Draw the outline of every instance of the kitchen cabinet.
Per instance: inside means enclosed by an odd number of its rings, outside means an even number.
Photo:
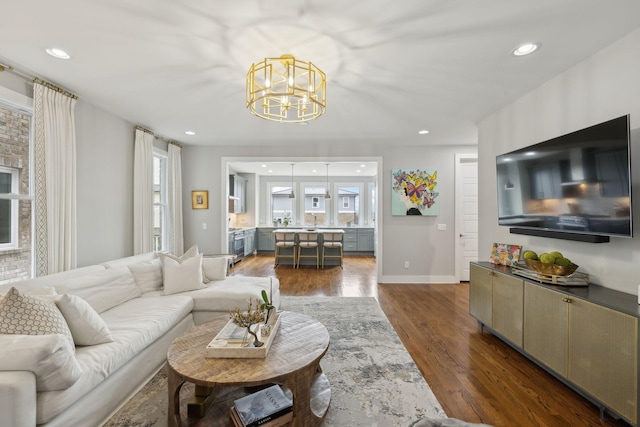
[[[247,180],[239,175],[230,175],[229,178],[229,213],[246,213],[246,186]]]
[[[344,228],[343,247],[343,252],[353,252],[358,250],[358,238],[357,229],[353,228],[354,229]]]
[[[275,241],[273,233],[274,228],[259,228],[256,235],[256,239],[257,241],[256,245],[259,252],[265,252],[263,251],[271,252],[275,252]]]
[[[228,253],[230,254],[234,254],[235,252],[235,246],[234,239],[235,233],[232,231],[228,233]]]
[[[357,250],[360,252],[374,252],[374,233],[373,229],[369,228],[360,228],[357,232]]]
[[[256,234],[256,228],[252,229],[247,229],[245,230],[244,253],[245,257],[253,254],[256,250],[255,238]]]
[[[526,357],[534,360],[565,383],[597,404],[601,409],[613,412],[634,425],[638,425],[638,318],[640,314],[637,303],[637,296],[624,293],[592,284],[587,287],[574,288],[549,285],[511,274],[510,268],[484,262],[472,263],[469,293],[469,311],[480,323],[511,344]],[[522,341],[518,346],[518,336]]]

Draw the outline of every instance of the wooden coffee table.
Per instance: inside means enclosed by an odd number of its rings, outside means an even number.
[[[229,321],[227,316],[194,327],[176,339],[169,348],[167,356],[168,376],[168,418],[169,426],[181,426],[180,405],[180,389],[186,381],[196,385],[196,391],[204,389],[215,392],[223,387],[250,387],[276,383],[288,388],[293,393],[293,419],[290,426],[316,426],[320,424],[327,412],[330,399],[330,385],[320,366],[320,360],[326,354],[330,339],[327,329],[319,322],[307,316],[291,312],[281,312],[281,325],[265,359],[226,359],[205,357],[205,347],[224,326]],[[214,425],[225,426],[232,425],[229,413],[231,402],[227,401],[221,402],[214,402],[214,404],[227,406],[216,411],[221,415]],[[214,399],[200,398],[209,401]]]

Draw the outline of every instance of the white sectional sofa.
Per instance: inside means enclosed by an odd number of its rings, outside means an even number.
[[[269,278],[226,276],[226,259],[210,260],[209,265],[224,266],[219,276],[207,274],[206,261],[204,267],[204,288],[182,292],[180,283],[169,292],[166,285],[167,269],[154,252],[20,282],[0,286],[0,306],[12,295],[11,302],[22,301],[32,302],[34,297],[56,306],[68,324],[73,340],[63,334],[46,335],[0,334],[0,425],[15,427],[42,425],[50,427],[99,426],[158,371],[165,361],[168,347],[175,338],[194,325],[229,313],[234,307],[245,307],[248,298],[259,298],[263,289],[272,294],[272,303],[278,308],[280,304],[279,281]],[[60,295],[72,302],[70,312],[60,301]],[[17,313],[29,319],[37,318],[37,313]],[[97,344],[91,343],[93,339],[107,341]],[[0,322],[9,322],[6,313]],[[172,282],[181,271],[175,270]],[[34,294],[58,294],[47,297]],[[78,345],[87,341],[93,345]],[[22,319],[17,327],[25,326]],[[88,304],[92,309],[82,310]]]

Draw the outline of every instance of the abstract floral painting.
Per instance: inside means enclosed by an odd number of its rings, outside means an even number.
[[[392,171],[392,215],[396,216],[415,215],[436,216],[439,212],[439,205],[437,201],[438,192],[436,191],[437,183],[437,171],[419,170],[421,169],[411,170],[396,169]]]

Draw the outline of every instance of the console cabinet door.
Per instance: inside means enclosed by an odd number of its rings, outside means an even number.
[[[469,301],[469,310],[470,314],[483,324],[492,328],[492,316],[493,272],[477,265],[471,263],[470,270]]]
[[[524,283],[524,336],[523,347],[525,351],[563,377],[567,376],[568,322],[568,315],[569,305],[567,301],[567,295],[530,283]]]
[[[502,274],[493,274],[493,281],[492,323],[493,329],[519,347],[522,347],[523,333],[523,280]]]
[[[633,423],[637,425],[638,371],[638,318],[579,299],[572,299],[569,309],[568,379]]]

